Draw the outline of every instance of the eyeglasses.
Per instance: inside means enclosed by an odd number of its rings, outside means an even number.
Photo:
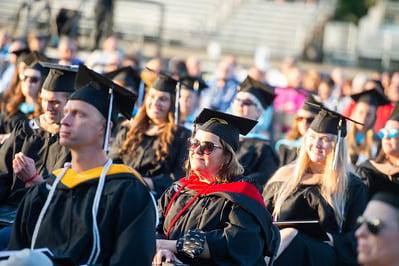
[[[221,146],[218,146],[211,142],[207,141],[199,141],[199,140],[194,138],[190,138],[189,141],[189,149],[194,151],[195,150],[199,147],[199,150],[201,154],[203,154],[210,155],[216,148],[223,149]]]
[[[235,98],[235,100],[233,100],[240,104],[247,106],[250,106],[255,105],[256,107],[256,103],[251,100],[247,99],[244,100],[242,99]]]
[[[382,128],[378,134],[378,136],[382,139],[386,137],[392,139],[392,138],[396,138],[397,137],[399,133],[399,129],[390,129]]]
[[[307,124],[311,124],[313,122],[314,118],[315,117],[302,117],[298,116],[297,118],[296,116],[296,121],[300,122],[302,121],[306,121]]]
[[[371,234],[376,235],[380,232],[382,224],[380,220],[380,219],[373,217],[365,218],[367,217],[359,216],[357,219],[357,227],[358,229],[361,225],[366,224],[368,230]]]
[[[36,76],[29,76],[22,74],[21,76],[20,74],[20,79],[23,81],[27,81],[25,80],[29,79],[31,83],[35,83],[39,82],[40,78]]]

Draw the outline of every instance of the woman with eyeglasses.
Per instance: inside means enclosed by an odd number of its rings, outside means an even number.
[[[116,161],[127,165],[137,170],[143,177],[150,189],[154,192],[156,197],[159,198],[167,187],[174,181],[184,176],[185,174],[183,166],[186,155],[186,143],[190,135],[190,131],[181,126],[175,126],[174,112],[176,80],[160,76],[146,93],[144,102],[134,119],[118,132],[115,142],[111,148],[109,156]]]
[[[306,133],[296,161],[291,164],[281,167],[269,181],[263,193],[265,202],[275,221],[280,223],[281,242],[275,265],[356,265],[356,243],[354,234],[357,217],[363,212],[367,202],[367,188],[361,180],[349,172],[347,149],[344,138],[347,132],[346,123],[347,118],[337,113],[322,107]]]
[[[355,120],[363,124],[364,125],[354,124],[349,125],[347,141],[349,153],[351,159],[351,163],[355,166],[360,164],[369,159],[374,159],[378,153],[379,147],[376,134],[374,132],[374,127],[376,119],[377,109],[380,106],[390,104],[390,102],[383,93],[383,92],[376,88],[371,89],[350,96],[356,103],[350,117]]]
[[[302,139],[319,110],[308,104],[305,102],[310,102],[316,104],[320,104],[313,95],[308,95],[306,100],[302,107],[298,110],[292,127],[290,131],[286,134],[284,138],[277,141],[275,145],[275,149],[277,152],[279,159],[279,166],[283,166],[289,164],[297,158],[298,152],[299,147],[300,149]]]
[[[272,224],[271,217],[263,203],[262,197],[256,185],[242,176],[243,168],[239,163],[236,154],[239,135],[248,133],[256,123],[256,121],[210,110],[205,108],[196,119],[195,123],[199,126],[189,144],[189,158],[187,162],[187,176],[174,183],[163,195],[158,202],[160,217],[160,223],[157,229],[158,238],[157,243],[157,252],[153,261],[153,265],[160,265],[164,262],[181,263],[189,265],[265,265],[264,255],[273,258],[278,246],[278,229]]]
[[[399,184],[395,187],[397,188],[390,191],[383,191],[379,192],[373,196],[362,216],[357,219],[358,224],[358,228],[356,231],[358,258],[358,262],[362,265],[367,266],[395,266],[399,265],[399,195]]]
[[[277,155],[270,145],[270,141],[257,131],[256,132],[256,126],[252,131],[245,136],[240,136],[239,143],[239,147],[237,152],[237,156],[244,169],[244,176],[255,179],[263,188],[267,181],[278,168],[279,163]],[[234,115],[258,121],[261,117],[262,113],[266,109],[272,104],[275,97],[274,90],[268,85],[255,80],[248,76],[240,85],[234,101],[233,102],[231,108]]]
[[[375,160],[367,160],[356,168],[356,173],[369,187],[370,195],[371,195],[380,190],[391,186],[395,183],[399,184],[399,104],[396,104],[390,118],[385,125],[385,127],[380,130],[379,135],[381,139],[381,151]]]
[[[17,127],[18,124],[26,122],[30,119],[40,114],[39,95],[42,83],[47,74],[45,69],[41,66],[34,56],[30,55],[24,60],[29,63],[19,77],[20,81],[14,92],[12,92],[5,102],[4,101],[1,107],[0,120],[0,143],[3,143],[13,129]]]

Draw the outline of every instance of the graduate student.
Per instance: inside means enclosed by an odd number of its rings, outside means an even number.
[[[27,123],[23,123],[14,129],[7,140],[0,148],[0,202],[17,205],[23,194],[25,187],[29,187],[42,182],[44,177],[48,175],[53,171],[63,166],[65,162],[70,161],[70,154],[68,148],[59,144],[59,134],[60,122],[63,115],[63,109],[67,101],[67,97],[74,91],[74,84],[77,69],[74,69],[68,66],[63,66],[55,64],[45,63],[44,67],[50,71],[43,84],[40,95],[43,114],[38,117],[31,120]]]
[[[363,212],[367,202],[367,189],[360,179],[349,172],[347,150],[344,138],[347,132],[346,121],[347,117],[320,106],[321,110],[312,123],[304,136],[304,141],[299,152],[298,159],[293,163],[280,168],[269,181],[263,193],[265,204],[273,215],[274,220],[280,222],[292,222],[290,226],[280,229],[281,243],[275,265],[356,265],[356,243],[354,234],[357,217]],[[306,229],[303,224],[294,223],[293,221],[317,221],[311,228]],[[321,232],[317,235],[311,234],[316,231]]]
[[[35,248],[48,248],[57,256],[70,257],[75,264],[129,265],[131,263],[139,265],[150,265],[155,251],[155,238],[156,210],[152,197],[138,173],[127,166],[115,164],[106,156],[107,142],[112,124],[116,121],[119,111],[129,119],[135,100],[134,94],[84,66],[80,64],[76,82],[77,91],[71,95],[64,109],[65,114],[61,122],[60,135],[60,143],[70,149],[72,157],[71,163],[67,163],[64,168],[55,170],[46,181],[32,188],[26,195],[20,205],[12,233],[9,249]]]
[[[144,102],[134,119],[123,129],[118,134],[110,152],[110,156],[116,162],[121,162],[137,170],[143,177],[146,183],[156,195],[157,199],[161,196],[165,189],[169,187],[173,181],[184,176],[185,173],[183,167],[186,156],[186,147],[187,140],[190,136],[190,131],[182,126],[176,125],[174,116],[175,112],[175,102],[176,80],[170,78],[165,76],[159,76],[150,89],[147,91]]]
[[[261,195],[254,183],[242,176],[243,169],[238,160],[236,154],[239,143],[239,134],[245,135],[254,127],[255,121],[208,109],[204,109],[194,121],[199,126],[189,144],[189,158],[187,162],[187,176],[174,183],[165,192],[159,200],[160,224],[157,229],[158,236],[157,245],[157,253],[152,264],[159,265],[164,261],[169,262],[181,262],[191,265],[265,265],[264,255],[273,257],[278,246],[278,229],[272,225],[271,217],[263,203]]]
[[[278,168],[279,162],[277,155],[266,139],[259,133],[252,131],[245,136],[240,136],[239,147],[237,153],[238,160],[244,168],[244,176],[253,178],[262,186],[264,186],[268,180]],[[262,114],[262,112],[272,104],[275,97],[273,89],[265,84],[257,81],[248,76],[240,85],[235,99],[232,104],[232,111],[234,115],[254,120],[258,120]]]

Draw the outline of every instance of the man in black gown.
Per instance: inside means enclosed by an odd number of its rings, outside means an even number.
[[[48,247],[56,256],[66,256],[71,258],[74,263],[79,264],[129,265],[131,263],[138,265],[150,265],[155,251],[155,223],[156,212],[151,195],[140,176],[133,170],[124,165],[112,164],[112,160],[108,158],[105,152],[111,127],[116,120],[119,112],[130,118],[135,100],[135,95],[102,76],[81,65],[76,80],[77,91],[70,96],[65,108],[60,130],[60,143],[71,150],[72,162],[61,169],[56,170],[46,181],[32,188],[26,195],[21,203],[13,229],[9,249],[34,248]],[[111,122],[106,118],[111,117]]]

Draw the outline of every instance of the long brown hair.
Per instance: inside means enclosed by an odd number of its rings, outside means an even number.
[[[359,154],[365,155],[369,158],[371,159],[374,142],[374,132],[372,128],[371,128],[366,131],[365,138],[364,142],[360,144],[357,144],[356,140],[356,136],[357,130],[354,124],[352,122],[349,126],[348,136],[347,137],[347,141],[349,154],[350,156],[357,155],[361,155]]]
[[[297,119],[295,119],[293,125],[293,126],[286,134],[285,138],[288,140],[295,140],[300,138],[301,137],[302,137],[301,133],[299,131],[298,127],[298,123]]]
[[[131,123],[130,128],[126,135],[126,138],[119,151],[120,154],[125,154],[132,155],[133,153],[142,142],[143,140],[143,136],[149,127],[152,120],[148,116],[146,110],[146,106],[147,105],[143,104],[136,115]],[[169,153],[169,147],[173,141],[176,130],[177,132],[177,127],[174,122],[173,103],[173,99],[170,108],[167,115],[167,121],[164,126],[161,132],[157,137],[159,141],[155,151],[156,160],[164,160],[168,157]]]

